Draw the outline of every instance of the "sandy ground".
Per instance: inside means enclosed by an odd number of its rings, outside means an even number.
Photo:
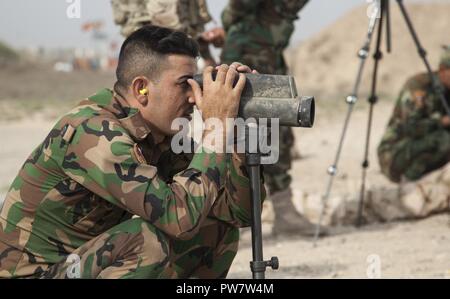
[[[264,258],[269,259],[273,256],[278,256],[280,263],[280,268],[276,271],[268,269],[266,273],[266,278],[412,278],[450,278],[450,253],[448,249],[450,245],[450,224],[448,215],[439,215],[420,221],[370,225],[358,230],[352,227],[336,229],[331,236],[319,240],[315,249],[310,239],[290,238],[272,240],[267,233],[264,239]],[[243,232],[240,248],[229,274],[229,278],[252,278],[248,262],[252,259],[250,231]],[[268,230],[270,225],[265,225],[264,230]]]
[[[272,216],[270,206],[263,225],[264,237],[264,253],[266,259],[276,255],[280,260],[280,269],[277,271],[267,270],[267,278],[304,278],[308,277],[329,278],[365,278],[371,273],[379,273],[381,277],[409,277],[422,278],[427,277],[450,278],[450,219],[448,215],[440,215],[419,221],[367,225],[359,230],[352,227],[341,227],[332,229],[330,236],[320,239],[315,249],[311,240],[293,237],[272,239],[270,233]],[[311,129],[295,129],[296,141],[303,158],[294,162],[292,173],[296,205],[301,199],[300,193],[319,197],[323,194],[328,178],[325,170],[333,161],[347,106],[342,102],[342,107],[334,112],[318,110],[315,127]],[[21,165],[32,150],[45,136],[55,120],[46,119],[43,115],[36,115],[32,119],[5,123],[0,123],[0,133],[7,142],[3,142],[0,148],[1,165],[0,172],[0,189],[2,198]],[[361,99],[353,112],[339,166],[339,172],[334,182],[330,202],[345,193],[356,192],[359,187],[367,114],[366,106]],[[376,108],[374,115],[374,128],[371,146],[371,165],[368,182],[378,184],[388,184],[379,172],[374,150],[389,116],[392,104],[387,102],[381,102]],[[229,274],[229,278],[252,278],[248,263],[251,259],[251,233],[246,229],[242,234],[240,249]],[[377,264],[381,271],[373,272]]]

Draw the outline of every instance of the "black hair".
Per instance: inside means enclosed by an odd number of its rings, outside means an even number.
[[[120,51],[118,65],[116,71],[117,82],[114,87],[124,91],[131,83],[133,79],[138,76],[146,76],[150,79],[157,80],[160,74],[164,69],[164,64],[166,56],[170,54],[177,54],[186,55],[195,58],[199,55],[198,45],[196,41],[186,35],[185,33],[166,28],[150,25],[145,25],[130,35],[124,42]]]

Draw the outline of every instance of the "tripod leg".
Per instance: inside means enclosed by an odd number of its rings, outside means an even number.
[[[252,225],[251,229],[252,233],[252,243],[253,263],[263,263],[262,231],[261,210],[261,201],[260,178],[260,165],[250,165],[249,168],[249,172],[251,187],[252,209]],[[263,267],[259,268],[252,267],[253,277],[255,279],[265,279],[265,266]],[[254,157],[257,159],[259,157]]]
[[[386,29],[386,34],[387,52],[390,53],[391,53],[392,46],[391,31],[391,26],[390,19],[391,21],[390,14],[390,2],[391,1],[387,0],[385,5],[385,11]]]
[[[317,239],[320,236],[321,226],[326,208],[327,203],[330,195],[334,177],[337,172],[337,168],[346,133],[354,105],[358,99],[359,89],[365,64],[370,51],[370,47],[379,12],[378,6],[377,8],[372,14],[369,21],[367,36],[363,46],[358,52],[358,56],[360,60],[358,71],[352,93],[346,98],[346,102],[348,105],[348,109],[344,123],[343,129],[340,138],[334,162],[327,170],[329,177],[325,194],[322,198],[321,209],[318,223],[317,223],[313,241],[313,245],[316,246]]]
[[[387,0],[381,0],[381,10],[380,19],[378,24],[377,41],[376,50],[374,56],[375,63],[372,77],[372,81],[371,94],[368,100],[369,100],[370,105],[366,138],[364,157],[362,165],[362,180],[361,184],[360,197],[358,205],[358,210],[357,217],[355,225],[358,227],[362,224],[362,216],[364,204],[365,190],[365,186],[367,170],[369,166],[369,151],[371,131],[373,114],[373,105],[377,102],[378,98],[376,94],[377,80],[379,61],[382,59],[381,44],[383,28],[383,22],[386,15],[386,9],[388,2]]]

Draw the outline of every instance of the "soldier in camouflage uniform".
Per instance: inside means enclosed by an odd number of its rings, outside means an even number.
[[[116,24],[121,26],[121,32],[123,36],[128,37],[131,33],[145,25],[151,24],[184,32],[194,38],[199,43],[200,49],[200,55],[205,59],[206,65],[214,65],[215,62],[209,50],[209,42],[214,42],[202,38],[202,34],[205,30],[205,24],[211,21],[212,19],[208,11],[206,0],[111,0],[114,20]]]
[[[122,45],[114,90],[104,89],[83,101],[58,121],[45,139],[27,159],[10,188],[0,215],[0,277],[83,278],[225,278],[238,248],[239,227],[250,225],[249,180],[240,154],[224,154],[219,151],[197,151],[193,154],[175,154],[170,147],[171,136],[177,132],[170,127],[176,117],[188,117],[195,103],[202,112],[204,117],[236,117],[241,93],[246,79],[242,74],[235,88],[231,85],[238,71],[249,71],[248,66],[220,66],[215,82],[211,79],[212,66],[204,70],[204,94],[192,78],[196,70],[195,58],[198,54],[197,44],[181,32],[153,26],[145,26],[132,34]]]
[[[222,62],[228,64],[238,60],[261,73],[287,75],[287,67],[282,53],[288,45],[291,36],[294,30],[294,22],[298,18],[297,14],[306,4],[308,0],[230,0],[228,5],[222,13],[222,20],[226,35],[225,42],[221,56]],[[264,165],[264,174],[274,209],[275,219],[273,230],[273,234],[288,234],[311,235],[314,231],[314,226],[295,210],[292,202],[291,177],[288,173],[292,161],[291,150],[294,145],[294,136],[291,127],[280,127],[280,160],[276,165]]]
[[[450,205],[450,139],[450,120],[428,75],[426,73],[416,75],[408,79],[401,91],[396,103],[393,113],[377,150],[381,172],[393,182],[399,183],[396,189],[382,188],[375,188],[369,192],[369,200],[366,210],[366,217],[370,217],[385,221],[400,219],[422,218],[437,212],[449,211]],[[441,83],[446,101],[450,104],[450,46],[445,46],[440,62],[439,70],[432,75]]]

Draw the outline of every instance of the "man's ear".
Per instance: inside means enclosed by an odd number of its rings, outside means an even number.
[[[149,79],[143,76],[139,76],[139,77],[134,78],[132,82],[130,87],[132,93],[134,97],[142,106],[146,106],[149,100],[148,96],[149,92],[153,85]]]

